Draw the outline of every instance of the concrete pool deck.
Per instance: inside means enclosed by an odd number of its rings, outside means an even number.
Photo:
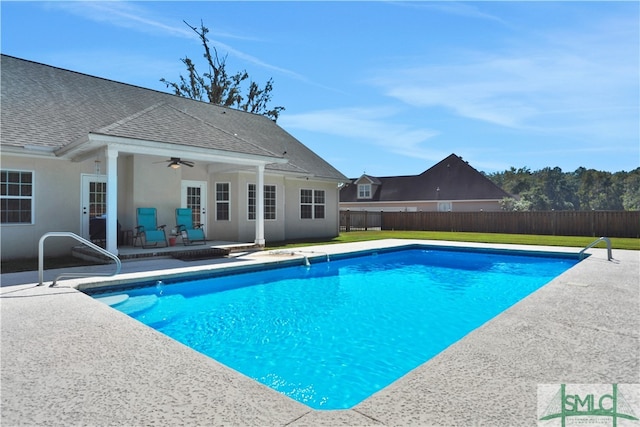
[[[591,256],[395,382],[347,411],[315,411],[161,334],[75,289],[100,282],[153,278],[161,269],[163,274],[182,275],[196,271],[327,256],[345,252],[406,245],[413,243],[464,247],[536,250],[578,254],[579,248],[471,244],[435,241],[386,240],[382,241],[300,248],[295,254],[260,252],[241,254],[228,259],[187,262],[167,259],[123,262],[122,274],[115,277],[62,280],[57,287],[35,286],[38,272],[3,274],[0,292],[1,334],[1,421],[2,426],[27,425],[195,425],[288,426],[333,426],[337,425],[378,426],[420,425],[451,426],[489,425],[494,426],[537,425],[538,413],[537,389],[539,384],[640,384],[640,251],[613,250],[613,261],[607,261],[606,249],[593,248],[587,251]],[[624,397],[639,417],[640,399],[637,385],[634,392]],[[97,266],[96,272],[112,271],[113,266]],[[46,271],[47,286],[55,272]]]

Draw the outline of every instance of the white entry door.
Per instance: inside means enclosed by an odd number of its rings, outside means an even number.
[[[206,215],[207,201],[207,185],[206,181],[197,181],[183,180],[181,187],[181,208],[192,208],[193,222],[195,224],[201,224],[206,234],[206,229],[207,219]]]
[[[107,179],[107,175],[95,175],[82,175],[81,217],[81,236],[86,239],[90,239],[90,220],[96,217],[100,217],[106,214]]]

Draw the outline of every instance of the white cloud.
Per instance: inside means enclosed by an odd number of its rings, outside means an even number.
[[[199,38],[196,33],[181,21],[179,25],[167,22],[167,18],[155,17],[152,9],[143,6],[146,2],[134,2],[112,1],[103,2],[83,1],[73,1],[71,2],[53,2],[50,7],[55,7],[97,22],[104,22],[114,26],[125,28],[141,32],[187,38],[200,43]],[[218,32],[212,31],[207,34],[211,46],[220,51],[257,66],[283,74],[299,80],[306,81],[305,77],[293,71],[269,63],[235,48],[228,44],[222,42],[217,38],[221,37],[246,40],[253,38],[227,32]],[[198,27],[200,23],[188,23],[193,26]],[[175,17],[170,21],[174,22]]]
[[[603,137],[610,136],[610,132],[618,133],[622,124],[625,133],[638,126],[638,74],[637,27],[620,22],[613,33],[584,31],[576,34],[548,33],[503,52],[458,52],[457,62],[382,70],[369,82],[381,88],[386,94],[416,108],[443,108],[459,116],[511,128],[542,132],[575,132]]]
[[[506,22],[498,16],[490,14],[481,10],[475,5],[467,3],[463,3],[452,1],[444,1],[439,2],[411,2],[399,3],[406,6],[424,9],[427,9],[446,14],[476,19],[487,20],[497,22],[506,25]]]
[[[168,23],[164,23],[157,19],[148,18],[153,15],[148,8],[140,7],[137,3],[118,1],[72,1],[70,2],[54,2],[49,4],[50,7],[54,7],[97,22],[104,22],[116,26],[144,32],[160,33],[172,36],[176,36],[195,39],[196,35],[189,29],[184,26],[178,26]]]
[[[288,129],[298,129],[351,139],[366,144],[370,143],[383,148],[392,153],[403,155],[408,157],[424,159],[432,161],[442,159],[443,152],[426,149],[421,145],[438,134],[434,130],[423,128],[417,128],[398,123],[394,118],[397,112],[390,108],[345,108],[332,110],[321,110],[298,114],[284,114],[279,120],[280,125]]]

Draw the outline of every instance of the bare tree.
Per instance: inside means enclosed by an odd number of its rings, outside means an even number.
[[[264,115],[277,122],[279,115],[285,108],[280,106],[269,108],[268,104],[272,100],[273,81],[271,77],[262,88],[255,82],[250,80],[246,94],[242,95],[243,83],[250,77],[246,70],[240,71],[232,75],[228,74],[226,68],[227,55],[220,57],[215,47],[210,47],[206,35],[209,31],[202,22],[199,28],[192,26],[185,21],[186,25],[198,35],[204,49],[204,57],[207,63],[208,71],[202,75],[197,71],[195,63],[187,57],[181,59],[187,70],[187,76],[180,75],[179,82],[171,82],[163,78],[159,79],[177,95],[228,107],[236,108],[241,110]]]

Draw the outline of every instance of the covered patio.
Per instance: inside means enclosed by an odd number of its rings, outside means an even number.
[[[212,173],[247,171],[255,172],[256,190],[256,215],[254,244],[264,245],[264,179],[266,165],[277,163],[287,163],[286,159],[276,157],[267,151],[253,148],[256,152],[232,153],[196,147],[184,146],[182,140],[161,143],[154,139],[161,136],[151,135],[128,137],[89,133],[87,140],[65,147],[65,154],[75,161],[83,162],[93,158],[96,165],[96,177],[103,176],[105,198],[102,202],[103,206],[100,210],[106,219],[106,237],[104,247],[110,253],[120,256],[122,247],[118,245],[118,241],[135,245],[135,218],[130,218],[131,214],[123,215],[123,211],[131,212],[130,206],[149,204],[151,200],[165,200],[169,205],[179,207],[184,204],[179,190],[164,188],[160,174],[166,158],[175,159],[187,159],[190,164],[198,162],[199,178],[204,183]],[[196,215],[202,215],[203,225],[209,227],[205,216],[208,206],[198,204],[194,208]],[[83,214],[91,216],[96,213],[90,203],[83,206]],[[172,162],[168,166],[175,171],[180,167],[179,163]],[[124,222],[125,237],[119,236],[121,226],[119,222]],[[103,162],[105,166],[104,176],[99,168]],[[174,157],[177,153],[181,153],[182,158]],[[115,129],[109,129],[107,133],[113,133]],[[157,163],[160,168],[153,168]],[[158,118],[158,124],[163,119]],[[126,129],[122,132],[127,135]]]

